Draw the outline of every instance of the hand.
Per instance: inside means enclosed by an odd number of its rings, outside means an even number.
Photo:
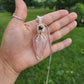
[[[35,56],[35,52],[34,52],[32,40],[35,35],[36,35],[37,25],[38,24],[36,20],[35,20],[25,23],[22,21],[18,19],[14,18],[12,18],[12,19],[8,25],[4,34],[3,39],[1,45],[1,60],[3,60],[3,65],[5,62],[5,65],[9,66],[11,71],[13,70],[14,72],[19,74],[21,71],[36,64],[40,62],[40,61],[37,60]],[[51,40],[53,42],[61,38],[67,34],[77,26],[77,22],[74,20],[77,18],[77,14],[75,13],[70,13],[69,15],[68,11],[64,10],[58,10],[60,11],[53,12],[46,15],[44,15],[43,19],[43,23],[47,24],[49,27],[50,28]],[[24,19],[25,20],[27,16],[27,8],[24,2],[22,1],[24,0],[15,0],[16,4],[16,6],[15,15],[16,15]],[[52,47],[53,53],[63,49],[69,46],[72,42],[73,41],[69,38],[63,41],[52,45]],[[50,52],[49,44],[48,42],[45,50],[44,53],[44,59],[48,57]]]

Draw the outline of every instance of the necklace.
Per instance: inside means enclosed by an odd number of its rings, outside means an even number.
[[[46,29],[47,29],[49,41],[50,49],[50,57],[48,70],[46,82],[46,84],[48,84],[48,80],[49,76],[51,63],[52,57],[52,52],[51,41],[49,27],[47,25],[42,23],[42,21],[43,17],[39,16],[37,16],[37,21],[38,19],[39,25],[37,27],[37,33],[33,39],[33,44],[36,55],[36,59],[38,60],[42,60],[43,58],[44,51],[46,47],[47,43],[47,39],[45,34],[44,33]]]

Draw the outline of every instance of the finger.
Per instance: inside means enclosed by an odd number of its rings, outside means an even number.
[[[65,27],[55,32],[51,35],[51,41],[53,42],[60,39],[71,31],[77,26],[77,22],[75,21],[74,21]]]
[[[61,10],[47,14],[43,16],[43,23],[47,24],[48,25],[57,20],[69,14],[67,10]]]
[[[69,14],[67,10],[61,10],[47,14],[43,16],[43,23],[47,24],[48,25],[61,18]],[[31,29],[34,29],[38,26],[35,24],[39,23],[35,20],[28,22],[25,24],[31,27]]]
[[[72,42],[73,41],[69,38],[59,43],[58,43],[52,45],[52,49],[53,53],[61,50],[69,46]]]
[[[70,23],[76,19],[77,18],[77,14],[76,13],[72,13],[59,20],[53,23],[49,26],[50,30],[51,33],[56,32],[54,31],[58,30],[64,26],[68,25]]]
[[[15,10],[15,15],[25,20],[27,16],[27,7],[23,0],[15,0],[16,9]],[[15,19],[16,19],[16,18],[15,17]]]

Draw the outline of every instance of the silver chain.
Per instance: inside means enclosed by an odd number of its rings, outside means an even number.
[[[51,66],[52,56],[52,49],[51,40],[49,27],[45,24],[45,25],[47,28],[49,40],[50,48],[50,58],[49,62],[48,71],[47,75],[46,84],[48,84],[49,76]]]

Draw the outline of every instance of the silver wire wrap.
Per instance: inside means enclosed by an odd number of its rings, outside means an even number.
[[[16,16],[13,12],[13,16],[11,17],[14,17],[20,20],[24,21],[24,19],[21,19],[23,18]]]

